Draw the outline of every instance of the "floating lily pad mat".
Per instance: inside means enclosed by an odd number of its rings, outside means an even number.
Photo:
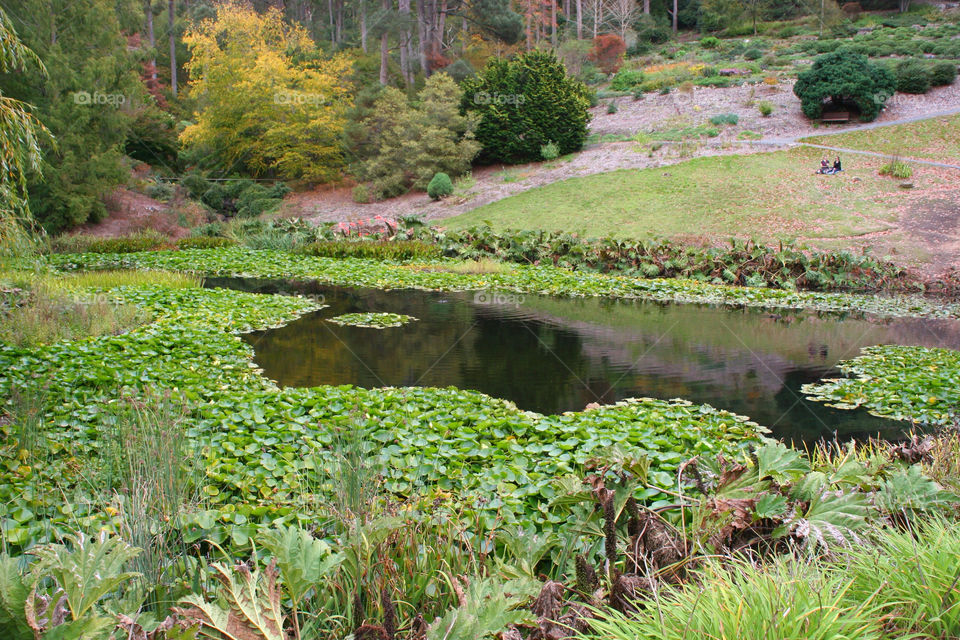
[[[839,410],[805,398],[801,386],[825,378],[842,376],[835,364],[856,357],[862,347],[879,344],[899,344],[960,349],[960,322],[947,320],[895,319],[878,322],[810,312],[798,313],[602,299],[573,299],[478,292],[387,291],[246,279],[209,279],[207,284],[255,291],[296,293],[319,297],[329,307],[281,327],[247,336],[266,375],[284,386],[353,385],[369,388],[388,386],[459,387],[514,401],[520,408],[550,414],[582,409],[590,403],[611,403],[630,397],[681,398],[742,414],[772,429],[775,436],[808,443],[823,438],[899,437],[907,423],[871,416],[866,410]],[[385,310],[419,318],[399,332],[363,330],[326,321],[342,314]]]
[[[399,314],[383,312],[370,312],[366,313],[346,313],[328,320],[333,323],[344,326],[351,326],[363,328],[367,328],[382,329],[402,326],[418,319],[411,316]]]

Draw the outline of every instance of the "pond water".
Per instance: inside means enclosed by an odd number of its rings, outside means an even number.
[[[404,290],[388,291],[249,279],[208,279],[206,285],[269,293],[293,293],[322,296],[328,307],[282,327],[244,336],[255,349],[255,360],[267,376],[284,386],[353,385],[368,388],[387,386],[459,387],[514,401],[520,408],[548,414],[582,409],[590,403],[606,404],[630,397],[682,398],[746,415],[789,441],[810,443],[822,438],[900,437],[907,424],[875,417],[861,410],[837,410],[805,399],[800,392],[802,384],[841,375],[835,367],[839,361],[855,357],[863,346],[888,343],[960,349],[960,322],[911,319],[875,321],[829,314],[782,312],[590,298],[581,299]],[[415,316],[419,321],[383,330],[336,325],[328,318],[351,312],[390,312]]]

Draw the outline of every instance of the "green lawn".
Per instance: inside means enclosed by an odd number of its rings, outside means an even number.
[[[901,125],[828,136],[818,136],[804,139],[805,142],[870,151],[905,157],[938,161],[953,164],[960,164],[960,115],[937,118]]]
[[[633,238],[651,235],[716,237],[751,236],[760,239],[795,238],[832,238],[877,232],[896,219],[891,202],[899,196],[896,182],[877,176],[880,158],[848,158],[843,176],[815,176],[821,151],[799,148],[780,152],[738,156],[703,157],[671,166],[639,170],[624,170],[570,179],[529,190],[444,221],[450,228],[460,228],[489,222],[495,229],[520,228],[575,231],[590,236],[615,235]]]

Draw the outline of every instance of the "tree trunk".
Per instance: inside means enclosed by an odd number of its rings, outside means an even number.
[[[551,44],[554,49],[556,49],[558,44],[557,23],[557,0],[550,0],[551,4]]]
[[[577,39],[580,40],[583,38],[583,23],[582,19],[583,7],[582,0],[576,0],[576,29]]]
[[[335,26],[334,7],[333,0],[327,0],[328,8],[329,21],[330,31],[330,37],[332,44],[336,45],[335,32]]]
[[[678,0],[673,0],[672,26],[673,32],[676,35],[678,31]]]
[[[643,13],[648,15],[651,13],[650,0],[643,0]]]
[[[170,60],[171,82],[171,90],[174,97],[178,96],[177,75],[175,25],[175,0],[168,0],[168,16],[169,38]]]
[[[430,66],[428,57],[429,37],[428,16],[430,9],[427,3],[432,0],[417,0],[418,28],[419,54],[422,73],[426,76],[430,76]]]
[[[465,14],[462,18],[461,27],[461,40],[462,38],[461,54],[462,56],[466,54],[468,43],[469,36],[467,16],[466,18]]]
[[[368,53],[368,41],[366,4],[366,0],[360,0],[360,25],[361,47],[364,53]]]
[[[399,11],[402,19],[403,29],[400,35],[400,58],[401,72],[404,78],[405,83],[409,86],[413,84],[413,72],[411,66],[411,53],[410,48],[411,34],[408,27],[410,14],[411,13],[410,0],[399,0]]]
[[[593,22],[593,36],[595,39],[598,35],[602,14],[602,4],[601,0],[593,0],[594,19]]]
[[[148,41],[150,49],[151,80],[157,81],[156,66],[156,59],[154,54],[155,46],[155,41],[154,26],[151,0],[144,0],[144,7],[148,37]]]
[[[389,60],[388,37],[388,30],[384,29],[380,39],[380,73],[379,78],[380,84],[385,86],[388,81],[388,64]],[[383,11],[388,11],[391,7],[391,0],[383,0],[382,5]]]

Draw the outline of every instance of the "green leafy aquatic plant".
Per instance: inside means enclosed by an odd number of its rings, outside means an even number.
[[[864,407],[874,415],[928,425],[943,425],[952,423],[960,412],[960,352],[945,349],[904,346],[882,345],[864,348],[861,355],[851,360],[842,362],[838,366],[848,377],[804,385],[801,391],[811,399],[842,409]]]
[[[367,313],[350,313],[337,316],[328,320],[330,322],[341,325],[367,328],[382,329],[401,326],[410,322],[418,320],[417,318],[407,315],[384,312],[371,312]]]

